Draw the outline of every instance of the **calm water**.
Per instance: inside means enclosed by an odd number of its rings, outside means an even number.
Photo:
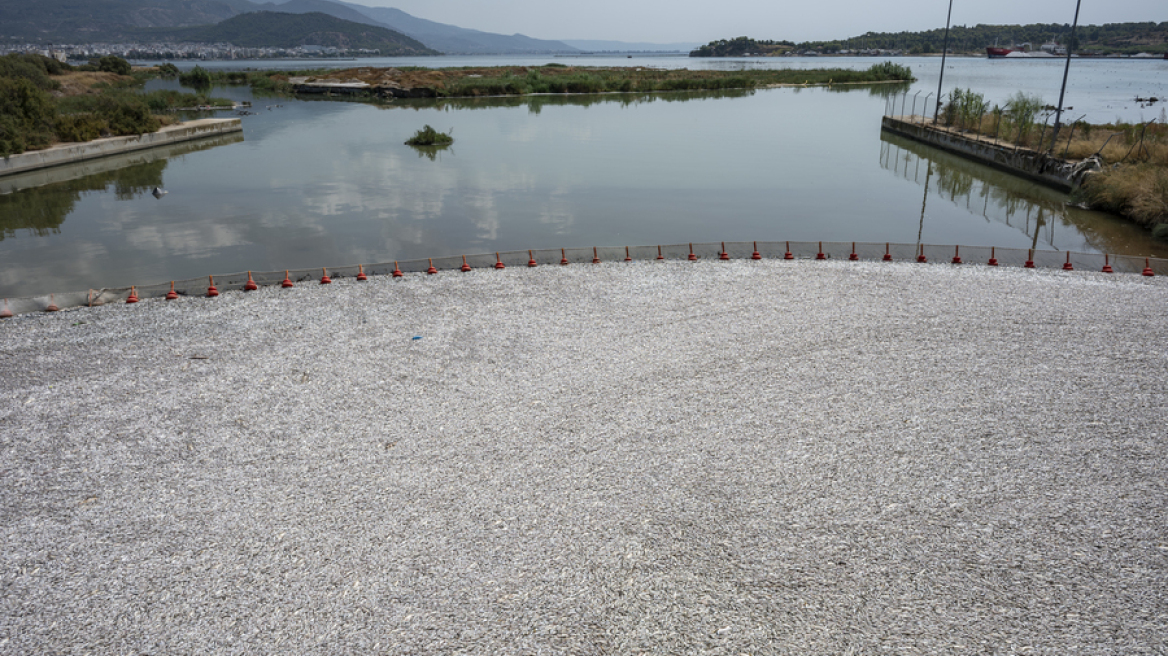
[[[244,117],[244,136],[59,169],[15,183],[48,185],[11,191],[15,181],[0,181],[0,296],[27,296],[59,291],[148,283],[225,272],[317,267],[513,249],[734,240],[826,240],[984,245],[1168,255],[1168,245],[1152,242],[1145,232],[1110,216],[1067,207],[1066,196],[928,148],[881,135],[880,124],[890,87],[875,89],[778,89],[744,93],[534,98],[447,102],[417,101],[384,104],[252,98],[246,89],[218,89],[214,95],[253,100],[259,115]],[[1090,120],[1145,120],[1158,116],[1163,105],[1139,108],[1135,96],[1168,96],[1168,62],[1075,62],[1067,103]],[[954,59],[946,67],[945,87],[971,87],[1000,102],[1021,87],[1056,101],[1062,70],[1060,63]],[[693,60],[682,57],[554,59],[563,63],[718,68],[769,66],[870,66],[871,59]],[[453,148],[422,153],[402,144],[423,123],[455,133]],[[547,62],[549,58],[384,59],[384,65],[485,65]],[[939,59],[901,59],[922,79],[909,88],[909,102],[936,90]],[[148,193],[157,185],[170,191],[160,201]]]

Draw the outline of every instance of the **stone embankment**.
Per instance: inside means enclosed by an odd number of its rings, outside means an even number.
[[[226,119],[202,119],[164,127],[156,132],[139,135],[103,138],[88,142],[63,144],[40,150],[0,158],[0,177],[98,158],[182,142],[218,136],[228,133],[242,131],[241,119],[236,118]]]
[[[1081,183],[1086,172],[1096,169],[1094,160],[1075,161],[1058,158],[1027,148],[1021,148],[1004,140],[996,139],[946,126],[934,124],[923,116],[883,116],[882,130],[900,135],[1019,176],[1068,193]]]

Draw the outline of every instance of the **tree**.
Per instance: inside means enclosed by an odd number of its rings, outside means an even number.
[[[56,113],[55,105],[48,93],[38,88],[26,78],[0,78],[0,157],[23,152],[27,149],[43,147],[49,144],[53,135],[53,126]]]
[[[90,64],[96,66],[98,71],[113,73],[119,75],[130,75],[132,68],[128,61],[120,57],[113,55],[108,55],[102,57],[95,62],[91,60]]]

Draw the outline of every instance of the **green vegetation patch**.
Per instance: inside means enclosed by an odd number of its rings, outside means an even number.
[[[436,130],[429,125],[425,125],[422,129],[418,130],[410,139],[405,142],[406,145],[427,147],[432,146],[447,146],[453,144],[454,140],[450,133],[443,133]]]
[[[864,70],[836,69],[727,71],[674,69],[670,70],[654,69],[551,66],[430,69],[384,69],[362,68],[308,73],[267,72],[250,74],[249,80],[255,90],[267,86],[275,90],[291,89],[289,78],[296,76],[309,78],[311,82],[322,83],[359,80],[369,85],[368,95],[399,95],[404,88],[414,97],[436,97],[440,98],[506,96],[545,94],[647,93],[653,92],[749,90],[761,87],[789,85],[875,84],[889,82],[908,82],[915,79],[908,67],[886,62]]]
[[[143,93],[134,88],[143,82],[144,76],[130,76],[130,66],[126,60],[116,57],[104,57],[82,67],[73,67],[41,55],[11,55],[0,58],[0,157],[46,147],[59,142],[83,142],[106,136],[129,136],[157,131],[165,121],[159,116],[180,108],[214,105],[230,106],[230,100],[209,98],[205,95],[165,90]],[[84,70],[113,73],[119,76],[114,83],[93,86],[101,93],[54,97],[50,92],[59,90],[61,85],[54,77]]]

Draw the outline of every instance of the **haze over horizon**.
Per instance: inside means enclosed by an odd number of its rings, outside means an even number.
[[[508,34],[519,33],[539,39],[612,40],[643,42],[700,42],[744,36],[762,39],[801,41],[841,39],[869,32],[922,31],[945,26],[948,0],[905,0],[884,6],[861,0],[822,0],[814,3],[777,5],[759,0],[729,0],[715,4],[699,0],[596,0],[590,3],[556,4],[533,0],[353,0],[369,6],[395,7],[418,17],[477,30]],[[978,0],[953,0],[953,25],[1053,23],[1072,23],[1075,10],[1075,0]],[[1123,0],[1108,4],[1083,2],[1079,24],[1168,21],[1168,6],[1161,0]]]

